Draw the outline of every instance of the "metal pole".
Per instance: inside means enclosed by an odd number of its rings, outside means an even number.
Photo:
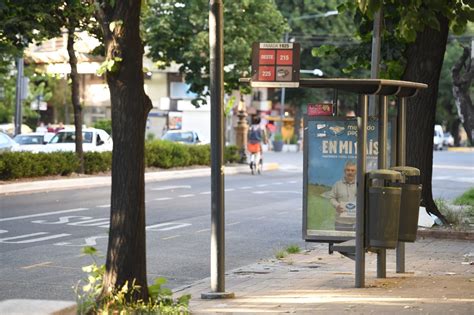
[[[382,22],[382,7],[376,13],[374,18],[373,27],[372,47],[371,54],[371,79],[376,79],[379,77],[380,61],[381,38]],[[375,110],[375,97],[373,94],[369,99],[369,114],[374,116]]]
[[[24,62],[23,58],[18,58],[17,61],[17,70],[16,93],[16,97],[15,118],[14,135],[17,136],[15,135],[21,134],[22,116],[22,106],[23,76]]]
[[[403,98],[399,98],[398,110],[397,121],[397,146],[396,150],[397,154],[396,163],[397,166],[406,166],[406,98],[401,97]],[[405,273],[405,242],[398,242],[396,253],[396,273]]]
[[[281,98],[280,117],[280,133],[282,134],[283,127],[284,123],[283,124],[284,115],[285,109],[284,111],[285,103],[285,97],[286,91],[285,87],[282,87],[281,90]],[[284,42],[287,43],[289,38],[289,34],[287,31],[285,34]]]
[[[211,245],[211,258],[210,262],[211,284],[211,293],[201,293],[201,298],[206,299],[211,299],[233,297],[233,293],[225,293],[225,253],[224,182],[223,153],[224,151],[224,134],[223,130],[224,122],[223,99],[224,99],[223,80],[223,5],[222,0],[210,0],[209,23],[210,67],[210,86],[211,108]]]
[[[379,150],[378,155],[378,169],[385,169],[387,166],[387,135],[388,113],[388,96],[380,96],[379,100],[378,121],[379,119],[378,128],[378,146]],[[377,278],[386,278],[386,249],[381,249],[377,251]]]
[[[358,128],[357,139],[357,194],[356,217],[356,254],[355,287],[362,288],[365,286],[365,188],[366,184],[365,180],[366,166],[366,160],[367,126],[368,116],[367,112],[368,106],[368,95],[362,95],[359,101],[360,111],[360,115],[357,119]]]

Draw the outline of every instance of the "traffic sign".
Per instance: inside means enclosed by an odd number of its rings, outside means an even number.
[[[251,87],[299,87],[300,58],[300,45],[297,43],[254,43],[252,47],[252,74]]]

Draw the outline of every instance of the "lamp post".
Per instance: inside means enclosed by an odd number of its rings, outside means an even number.
[[[311,15],[305,15],[289,19],[288,22],[299,20],[314,19],[331,16],[334,15],[338,15],[338,11],[336,10],[332,10],[324,13],[322,13]],[[285,111],[285,98],[286,90],[284,86],[281,90],[281,94],[280,117],[280,121],[279,130],[281,134],[282,132],[283,126],[283,122]],[[313,74],[320,76],[322,76],[322,72],[318,69],[314,69],[314,70],[308,70],[310,71],[314,71]],[[285,43],[289,41],[289,34],[287,31],[285,34],[284,41]],[[300,73],[308,73],[307,70],[301,70]],[[315,71],[319,70],[321,74],[318,74],[320,73]]]

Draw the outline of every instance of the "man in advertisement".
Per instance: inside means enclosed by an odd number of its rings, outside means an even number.
[[[326,195],[335,209],[336,213],[335,222],[335,229],[342,231],[355,231],[356,203],[356,165],[353,160],[349,160],[345,163],[344,170],[344,177],[333,185],[331,190]]]

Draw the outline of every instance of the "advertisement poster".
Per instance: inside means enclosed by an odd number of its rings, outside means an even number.
[[[178,130],[182,129],[182,112],[171,112],[171,110],[168,114],[168,129],[173,130]]]
[[[304,213],[305,218],[303,227],[306,240],[334,241],[349,239],[355,237],[356,206],[357,202],[356,198],[357,158],[357,118],[313,117],[306,117],[306,132],[307,146],[305,152],[305,178]],[[367,158],[366,163],[367,171],[377,168],[377,161],[379,149],[378,144],[378,121],[373,118],[368,120],[367,135]],[[387,156],[390,157],[390,141],[387,141]],[[389,123],[388,138],[391,139],[391,129]]]

